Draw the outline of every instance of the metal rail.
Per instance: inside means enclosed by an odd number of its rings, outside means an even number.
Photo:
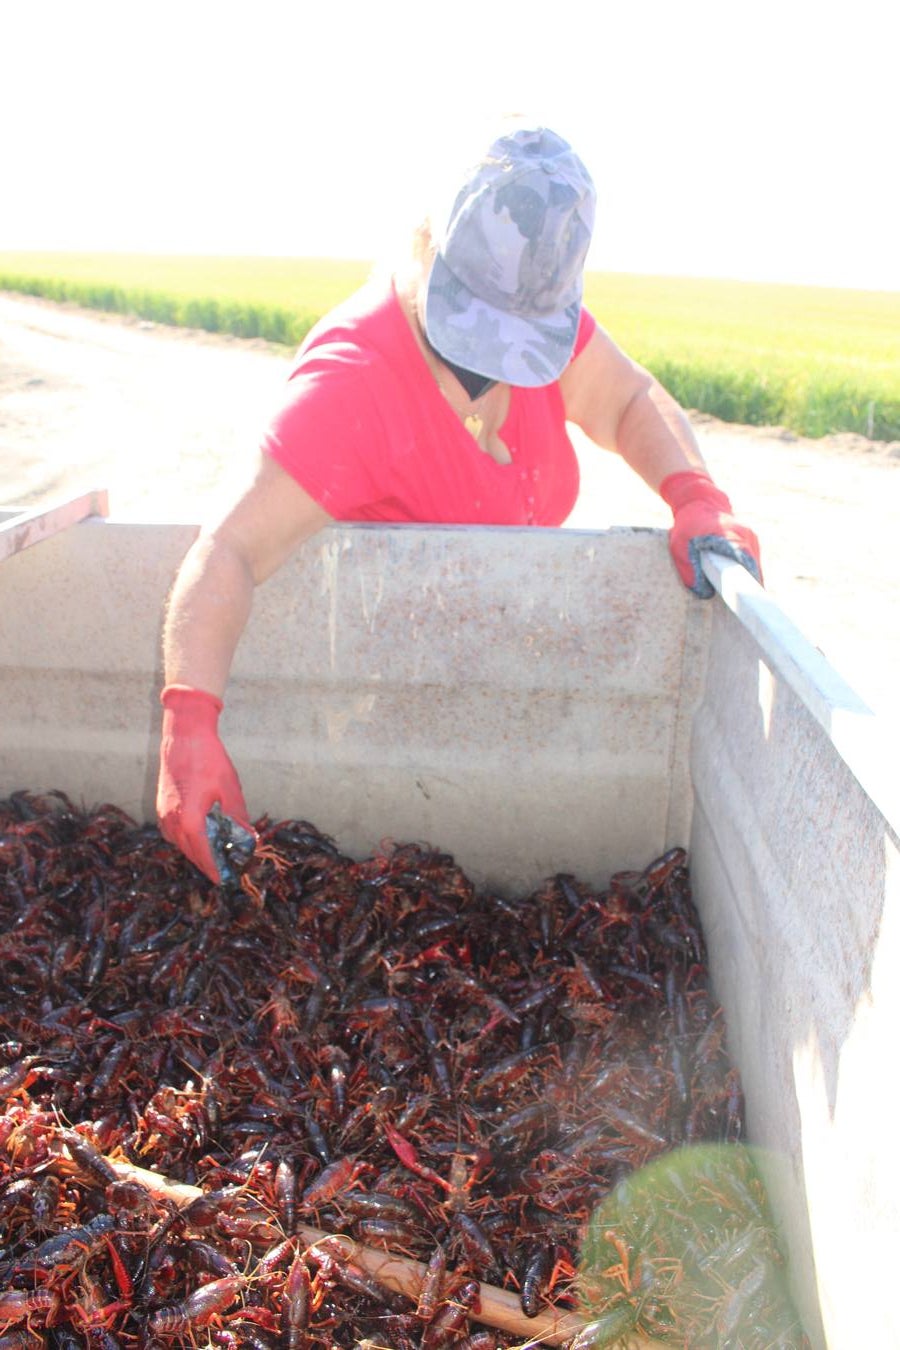
[[[70,526],[93,516],[106,517],[109,513],[107,489],[95,489],[75,497],[14,514],[0,525],[0,562],[9,557],[66,529]]]
[[[900,796],[890,747],[897,737],[897,727],[874,712],[765,591],[742,565],[734,561],[707,552],[702,561],[704,572],[729,610],[757,642],[768,663],[783,678],[827,734],[854,776],[894,829],[900,831]]]

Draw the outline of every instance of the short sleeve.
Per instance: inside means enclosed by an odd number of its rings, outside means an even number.
[[[356,511],[390,494],[390,449],[373,393],[377,378],[372,356],[353,347],[335,344],[316,347],[301,359],[290,378],[284,400],[262,439],[262,451],[282,466],[316,502],[335,519],[349,519]]]
[[[598,326],[594,317],[586,308],[582,308],[574,347],[571,360],[575,359],[586,346]]]

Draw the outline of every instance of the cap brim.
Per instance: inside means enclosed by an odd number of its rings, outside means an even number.
[[[425,326],[428,339],[438,353],[452,363],[490,378],[521,387],[538,387],[555,382],[570,361],[576,340],[581,310],[580,298],[559,313],[527,318],[498,309],[477,297],[462,284],[438,254],[434,260],[426,291]]]

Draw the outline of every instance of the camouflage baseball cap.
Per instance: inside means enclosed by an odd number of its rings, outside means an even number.
[[[437,251],[426,289],[425,326],[429,342],[450,362],[489,377],[524,387],[544,386],[558,378],[572,355],[580,316],[583,267],[593,227],[596,192],[587,170],[567,142],[546,128],[518,128],[498,138],[457,195],[444,233],[435,240]]]

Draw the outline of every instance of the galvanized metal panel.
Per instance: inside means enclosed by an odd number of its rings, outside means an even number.
[[[696,719],[691,763],[695,804],[690,866],[709,947],[717,991],[727,1011],[731,1051],[742,1069],[752,1140],[762,1147],[772,1196],[790,1246],[795,1290],[808,1328],[818,1345],[900,1344],[900,1324],[895,1301],[873,1292],[887,1289],[900,1221],[900,1182],[888,1162],[897,1091],[891,1066],[900,1019],[900,928],[900,873],[897,826],[884,816],[821,726],[824,707],[818,694],[808,707],[797,694],[797,662],[811,678],[821,658],[797,644],[772,643],[753,625],[718,604],[712,628],[707,688]],[[856,697],[834,685],[832,712],[868,717]]]
[[[473,875],[509,889],[534,884],[552,871],[567,870],[599,882],[617,867],[642,865],[668,845],[686,841],[691,797],[682,745],[702,675],[704,616],[677,585],[661,532],[333,527],[312,540],[260,591],[234,663],[221,730],[242,777],[251,813],[312,818],[352,854],[367,851],[385,837],[426,840],[455,853]],[[184,526],[85,525],[7,562],[0,573],[4,718],[1,789],[59,787],[88,802],[112,799],[140,817],[152,817],[159,719],[160,625],[164,596],[194,532]]]

